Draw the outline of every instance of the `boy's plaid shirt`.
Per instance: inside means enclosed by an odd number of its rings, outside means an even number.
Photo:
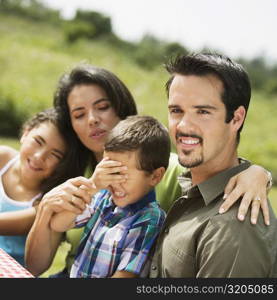
[[[160,230],[165,218],[165,213],[159,206],[155,198],[155,194],[154,190],[150,192],[139,201],[123,208],[118,207],[113,204],[110,192],[106,190],[102,190],[94,196],[94,201],[88,209],[80,216],[76,220],[76,226],[78,227],[86,225],[71,272],[70,277],[110,277],[117,271],[123,270],[137,274],[142,277],[146,276],[148,273],[149,264],[146,263],[149,257],[150,249],[154,242]]]

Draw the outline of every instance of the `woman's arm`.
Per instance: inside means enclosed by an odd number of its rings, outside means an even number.
[[[25,248],[25,261],[26,267],[33,275],[38,276],[49,268],[51,264],[62,238],[62,233],[58,233],[51,230],[49,224],[53,211],[50,210],[45,200],[45,203],[41,202],[38,209],[35,221],[28,235]]]
[[[257,165],[251,165],[249,168],[232,177],[229,181],[224,191],[225,195],[225,200],[219,209],[219,213],[223,213],[227,211],[236,201],[242,198],[237,215],[239,220],[243,221],[251,203],[251,223],[256,224],[260,208],[262,209],[265,224],[270,226],[269,217],[269,210],[268,205],[267,194],[270,188],[272,183],[271,174],[266,170],[262,167]]]
[[[37,276],[47,270],[51,264],[63,235],[62,233],[53,231],[50,226],[51,218],[57,213],[59,213],[65,210],[69,211],[75,214],[81,214],[85,206],[84,202],[89,203],[90,198],[87,192],[79,188],[82,185],[90,187],[91,183],[88,179],[81,177],[71,179],[53,189],[49,193],[45,194],[38,207],[36,218],[27,238],[25,250],[25,261],[27,269],[34,275]],[[83,199],[84,200],[72,203],[72,196]]]
[[[17,211],[5,212],[0,213],[0,235],[27,235],[35,219],[36,212],[36,208],[34,207],[30,207],[30,208],[22,210]]]
[[[68,230],[73,228],[75,224],[75,220],[77,215],[71,212],[67,211],[63,211],[63,212],[55,214],[51,219],[50,226],[53,231],[58,232],[64,232]]]

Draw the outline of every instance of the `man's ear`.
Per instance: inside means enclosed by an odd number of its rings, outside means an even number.
[[[246,115],[246,111],[244,107],[242,106],[240,106],[235,110],[234,115],[234,116],[231,122],[232,122],[233,125],[235,130],[238,131],[242,125],[245,119]]]
[[[157,185],[162,179],[164,175],[166,170],[165,169],[164,167],[160,167],[160,168],[155,169],[150,176],[151,176],[151,180],[150,183],[153,187]]]

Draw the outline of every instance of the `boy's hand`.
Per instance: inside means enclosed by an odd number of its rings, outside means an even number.
[[[103,189],[107,189],[110,185],[118,185],[127,181],[128,176],[126,173],[127,167],[122,165],[122,163],[118,161],[115,161],[111,160],[107,157],[106,157],[101,161],[100,161],[98,165],[97,165],[92,177],[91,178],[97,190]]]

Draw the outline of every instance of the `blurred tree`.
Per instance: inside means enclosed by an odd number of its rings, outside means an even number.
[[[265,92],[271,96],[277,95],[277,82],[276,77],[274,78],[270,78],[270,79],[266,81],[265,86]]]
[[[71,43],[74,42],[79,39],[84,38],[88,39],[92,39],[96,37],[96,30],[94,26],[91,24],[86,23],[88,22],[78,21],[65,21],[63,27],[66,40]]]
[[[244,58],[239,58],[238,61],[240,63],[244,66],[248,73],[251,81],[252,88],[257,90],[262,89],[264,89],[265,85],[265,83],[269,78],[270,74],[269,69],[266,64],[265,59],[263,56],[257,56],[250,60],[248,60]]]
[[[10,99],[4,99],[0,94],[0,136],[11,137],[17,137],[19,136],[19,132],[22,124],[26,118],[26,116],[19,112],[16,107],[14,103],[15,102]]]
[[[134,53],[134,57],[136,62],[143,67],[148,69],[152,69],[162,64],[170,58],[177,55],[183,54],[187,54],[188,50],[177,42],[168,42],[158,39],[152,35],[146,34],[137,45],[136,50]]]
[[[149,34],[146,34],[137,45],[136,50],[133,54],[135,61],[141,66],[148,69],[152,69],[161,63],[164,59],[164,53],[163,51],[164,43],[159,40],[153,36]]]
[[[186,55],[190,52],[187,49],[178,43],[176,42],[170,42],[172,43],[168,43],[165,45],[163,50],[165,59],[167,60],[173,57],[180,55]]]
[[[111,20],[109,17],[107,17],[100,13],[93,11],[87,11],[77,10],[74,20],[75,21],[82,22],[86,22],[86,23],[91,25],[92,29],[94,32],[94,37],[97,37],[110,34],[112,33],[112,29]]]
[[[2,12],[19,15],[22,17],[24,17],[37,21],[46,21],[50,23],[54,23],[56,24],[60,22],[60,14],[58,10],[56,10],[49,8],[40,1],[38,0],[0,0],[0,7]]]

